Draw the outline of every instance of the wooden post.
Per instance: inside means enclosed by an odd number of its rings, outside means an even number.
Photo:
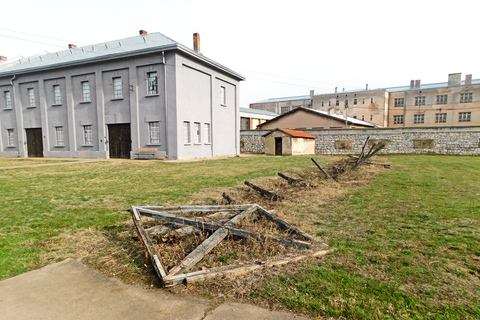
[[[274,193],[271,192],[261,188],[253,184],[248,181],[245,181],[245,184],[250,187],[259,192],[263,195],[273,199],[274,200],[282,199],[283,198],[279,196]]]
[[[222,197],[226,200],[228,204],[233,204],[236,202],[229,196],[231,195],[229,195],[224,192],[222,195]]]
[[[316,159],[311,158],[311,159],[318,168],[324,175],[326,179],[330,179],[331,178],[328,174],[315,160]]]
[[[360,161],[359,161],[352,167],[352,171],[353,170],[360,165],[365,162],[374,155],[378,152],[385,147],[385,144],[380,144],[380,146],[372,152],[368,154],[365,158]]]
[[[279,176],[284,179],[288,181],[289,184],[303,182],[303,180],[302,179],[298,179],[292,178],[284,174],[279,172],[278,175]]]

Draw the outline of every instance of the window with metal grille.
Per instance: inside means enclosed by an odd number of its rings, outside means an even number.
[[[36,105],[35,96],[35,92],[33,88],[29,88],[28,90],[29,102],[29,107],[35,107]]]
[[[201,136],[200,123],[196,122],[194,124],[195,143],[197,144],[201,143]]]
[[[189,144],[191,143],[190,130],[190,122],[188,121],[184,121],[183,126],[184,138],[184,142],[185,144]]]
[[[155,121],[153,122],[149,122],[149,144],[160,144],[160,132],[159,121]]]
[[[471,112],[460,112],[459,115],[459,122],[467,122],[471,121]]]
[[[58,105],[62,104],[61,93],[60,87],[59,85],[55,85],[53,86],[54,96],[54,104]]]
[[[64,146],[64,137],[63,128],[62,126],[58,126],[56,127],[55,128],[55,134],[56,142],[56,146]]]
[[[425,96],[419,96],[415,97],[415,106],[421,106],[425,105]]]
[[[204,126],[204,142],[207,143],[211,143],[211,136],[210,129],[210,125],[209,123],[205,123]]]
[[[14,147],[15,145],[15,138],[14,129],[7,129],[7,143],[8,147]]]
[[[404,122],[404,116],[402,115],[394,115],[394,124],[403,124]]]
[[[281,114],[283,114],[289,112],[291,108],[290,106],[284,106],[282,107],[281,108]]]
[[[93,145],[93,138],[92,125],[84,125],[84,145]]]
[[[158,94],[158,81],[157,72],[151,72],[149,73],[148,74],[148,95],[153,95]]]
[[[122,78],[120,77],[117,77],[113,78],[113,93],[114,99],[122,99],[123,97]]]
[[[447,104],[448,99],[448,95],[437,95],[436,98],[436,104]]]
[[[435,116],[435,122],[438,123],[446,123],[447,119],[447,114],[445,113],[436,113]]]
[[[405,99],[403,98],[395,98],[394,101],[394,107],[401,107],[405,106]]]
[[[89,81],[86,81],[81,83],[82,85],[82,102],[90,102],[91,100],[90,90],[90,86]]]
[[[424,123],[424,114],[414,114],[414,123]]]
[[[473,97],[473,93],[461,93],[460,96],[460,103],[467,103],[472,102]]]
[[[10,91],[6,91],[4,92],[5,104],[5,108],[7,109],[11,109],[12,107],[11,95]]]

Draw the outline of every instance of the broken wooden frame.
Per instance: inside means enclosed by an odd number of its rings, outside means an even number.
[[[294,262],[309,257],[320,257],[331,251],[327,245],[322,243],[322,249],[311,254],[305,254],[281,258],[276,260],[264,261],[250,265],[230,266],[215,268],[186,273],[229,234],[239,237],[257,236],[262,239],[267,239],[288,246],[293,246],[301,248],[310,248],[313,242],[319,243],[316,239],[282,220],[275,217],[257,204],[247,204],[245,205],[210,206],[185,206],[168,208],[147,206],[138,207],[133,205],[130,209],[135,226],[146,248],[148,255],[163,286],[172,286],[184,283],[192,283],[220,275],[241,275],[262,268]],[[162,263],[157,252],[144,227],[141,218],[143,216],[174,223],[194,226],[211,234],[208,238],[182,260],[179,264],[168,271]],[[281,230],[301,237],[304,241],[283,238],[265,234],[258,234],[247,230],[235,228],[235,224],[255,213],[278,225]],[[189,212],[207,213],[226,212],[236,213],[229,221],[223,224],[211,221],[207,218],[190,218],[178,216],[175,214]]]

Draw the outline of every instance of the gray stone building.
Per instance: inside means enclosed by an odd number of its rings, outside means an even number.
[[[70,45],[67,50],[14,60],[0,58],[0,156],[11,157],[43,156],[48,157],[132,158],[138,148],[148,148],[164,152],[169,159],[184,159],[238,154],[240,150],[239,133],[239,83],[245,77],[202,55],[199,48],[199,35],[194,34],[194,51],[160,33],[151,33],[141,30],[139,36],[81,47]]]

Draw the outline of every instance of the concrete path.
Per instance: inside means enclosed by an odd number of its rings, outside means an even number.
[[[109,278],[97,271],[85,266],[75,259],[68,259],[62,262],[50,265],[0,282],[0,319],[100,319],[104,320],[115,319],[158,319],[213,320],[228,319],[251,320],[255,319],[264,320],[273,320],[308,319],[287,313],[274,312],[250,305],[234,303],[225,303],[217,307],[213,306],[209,300],[180,297],[158,289],[149,290],[138,286],[127,285],[116,279]]]

